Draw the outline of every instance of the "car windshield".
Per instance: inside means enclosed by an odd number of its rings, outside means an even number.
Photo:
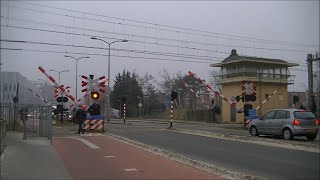
[[[314,114],[312,112],[306,111],[297,111],[295,112],[294,113],[294,117],[298,119],[314,119],[316,118]]]

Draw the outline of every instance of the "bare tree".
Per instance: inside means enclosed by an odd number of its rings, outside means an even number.
[[[156,83],[155,78],[154,76],[147,73],[146,74],[142,76],[136,75],[138,81],[142,88],[144,95],[147,95],[153,97],[156,93],[155,86],[154,84]]]
[[[215,89],[219,91],[220,92],[222,92],[222,88],[221,84],[218,83],[221,82],[221,77],[219,76],[219,72],[215,69],[212,70],[210,70],[209,73],[210,76],[209,81],[213,89]]]
[[[161,69],[163,70],[159,72],[160,78],[161,76],[161,80],[156,83],[159,85],[160,89],[160,91],[165,92],[163,93],[169,94],[171,92],[172,88],[172,85],[173,87],[175,83],[175,79],[174,74],[170,74],[167,69],[163,68],[165,69]]]

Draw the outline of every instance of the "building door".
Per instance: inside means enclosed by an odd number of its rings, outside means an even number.
[[[231,110],[230,114],[231,112],[231,122],[236,122],[236,108],[232,107],[234,106],[229,106],[232,108],[230,108]]]

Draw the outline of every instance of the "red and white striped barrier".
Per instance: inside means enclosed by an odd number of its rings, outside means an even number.
[[[78,102],[81,103],[81,102],[91,91],[87,92],[86,93],[82,98],[78,99]],[[71,104],[68,108],[69,109],[71,109],[74,105],[75,104]]]
[[[277,93],[279,89],[277,89],[277,90],[272,93],[272,94],[268,96],[269,97],[265,99],[261,104],[256,107],[256,110],[260,109],[262,105],[266,103],[273,95]]]
[[[238,108],[235,103],[234,103],[230,100],[228,99],[218,91],[217,90],[213,90],[211,86],[209,84],[205,84],[207,89],[207,91],[211,92],[211,91],[215,92],[213,93],[219,96],[224,100],[229,103],[232,107],[236,108],[237,112],[239,113],[243,112],[243,109]],[[196,81],[197,83],[204,84],[202,83],[206,81],[200,79],[196,74],[190,71],[188,71],[188,75],[192,76]]]
[[[205,102],[200,96],[196,94],[196,93],[192,88],[191,90],[191,86],[186,83],[182,80],[181,80],[186,88],[188,88],[193,95],[194,96],[200,100],[209,110],[210,108],[210,106],[206,103]]]
[[[72,101],[79,106],[80,106],[80,103],[76,100],[75,99],[72,95],[65,90],[66,89],[62,87],[64,86],[60,86],[53,77],[48,75],[44,69],[40,66],[37,68],[50,80],[54,83],[57,88],[58,86],[60,90]]]
[[[248,128],[249,123],[253,120],[251,119],[249,119],[245,121],[245,127]]]
[[[104,128],[104,120],[85,120],[83,124],[82,123],[82,128],[85,130],[103,130]]]
[[[32,92],[35,96],[41,100],[47,105],[48,105],[48,102],[42,98],[36,93],[31,89],[29,88],[28,90]]]

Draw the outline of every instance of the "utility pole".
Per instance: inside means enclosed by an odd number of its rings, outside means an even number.
[[[313,99],[313,95],[312,97],[313,93],[313,69],[312,54],[308,54],[307,56],[307,60],[308,74],[308,93],[309,91],[308,96],[308,109],[311,110],[312,110],[312,103],[314,102]]]
[[[313,61],[318,61],[319,65],[318,68],[319,66],[318,78],[320,77],[320,59],[317,52],[317,54],[315,56],[311,54],[308,54],[307,57],[308,76],[308,88],[309,92],[308,97],[308,109],[312,111],[316,111],[318,116],[319,116],[320,108],[320,92],[319,83],[318,84],[317,91],[317,96],[318,102],[319,103],[315,103],[315,97],[313,92],[314,88],[314,82],[313,65]],[[314,109],[314,105],[315,105],[317,104],[317,109]],[[318,80],[320,83],[319,78]]]
[[[316,57],[315,60],[318,61],[318,69],[317,84],[317,90],[316,88],[317,92],[317,114],[320,115],[320,59],[318,55],[318,53],[314,56]]]

